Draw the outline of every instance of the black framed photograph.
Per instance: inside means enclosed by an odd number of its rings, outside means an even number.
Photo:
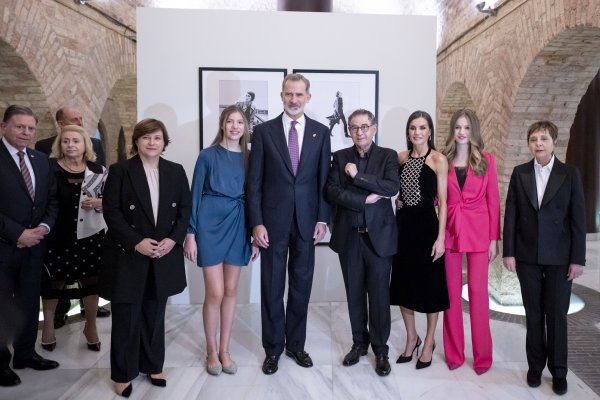
[[[326,70],[294,69],[293,72],[303,74],[310,82],[311,99],[304,110],[307,115],[329,127],[331,136],[331,148],[332,152],[351,146],[353,142],[349,134],[347,117],[355,110],[361,108],[371,111],[378,117],[378,82],[379,70]],[[377,134],[374,139],[377,143]]]
[[[280,113],[282,108],[280,95],[282,83],[288,69],[246,68],[231,68],[199,67],[200,149],[210,146],[217,134],[219,117],[223,109],[228,106],[236,104],[243,110],[249,122],[250,134],[254,126],[271,118]]]

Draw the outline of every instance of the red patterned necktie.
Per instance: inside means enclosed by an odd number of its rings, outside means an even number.
[[[298,134],[295,125],[298,121],[292,121],[291,126],[289,131],[288,142],[288,149],[290,157],[293,172],[294,176],[296,175],[299,162],[299,155]]]
[[[19,157],[19,164],[21,172],[23,178],[31,198],[32,199],[34,199],[34,192],[32,180],[31,176],[24,159],[25,153],[22,151],[18,151],[17,154]]]

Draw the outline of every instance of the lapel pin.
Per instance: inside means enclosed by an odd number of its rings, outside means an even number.
[[[316,137],[316,133],[312,133],[314,134],[311,136]]]

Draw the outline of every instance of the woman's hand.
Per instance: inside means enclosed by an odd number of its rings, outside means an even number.
[[[167,254],[172,250],[175,245],[175,241],[169,238],[165,238],[159,242],[158,245],[158,249],[156,258],[159,258]]]
[[[492,240],[490,243],[488,251],[488,258],[489,262],[492,262],[496,257],[498,253],[498,249],[497,240]]]
[[[506,269],[511,272],[516,272],[516,261],[515,257],[504,257],[503,260],[503,264]]]
[[[253,244],[252,244],[251,248],[252,252],[251,257],[251,261],[255,261],[258,257],[260,254],[260,248],[257,246]]]
[[[442,238],[438,238],[434,243],[432,249],[431,256],[433,257],[432,262],[434,262],[438,259],[444,254],[445,250],[444,239]]]
[[[86,196],[85,197],[81,202],[81,208],[85,210],[101,209],[102,207],[102,200],[103,199]]]
[[[189,260],[193,262],[196,262],[197,254],[197,245],[195,239],[195,237],[193,233],[189,233],[191,234],[187,234],[185,239],[184,246],[184,256]]]
[[[135,246],[135,250],[141,254],[148,257],[156,258],[158,253],[158,244],[159,244],[156,240],[149,238],[145,238]]]

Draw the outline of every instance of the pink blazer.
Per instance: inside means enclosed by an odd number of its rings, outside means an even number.
[[[461,192],[453,164],[449,170],[447,194],[447,219],[445,235],[445,247],[456,252],[479,252],[488,250],[490,241],[500,239],[500,215],[498,181],[495,159],[490,153],[482,152],[489,162],[486,172],[483,176],[475,176],[470,166],[469,168],[463,189]]]

